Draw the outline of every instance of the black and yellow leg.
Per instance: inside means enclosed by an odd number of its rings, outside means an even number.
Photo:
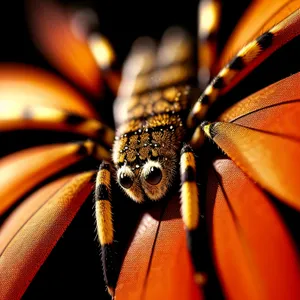
[[[85,40],[95,61],[102,72],[103,77],[114,94],[118,94],[117,93],[121,79],[119,69],[116,65],[116,56],[113,48],[111,44],[105,36],[101,34],[100,29],[99,20],[97,14],[93,10],[89,9],[79,9],[73,14],[72,21],[76,34],[80,39]]]
[[[198,76],[199,86],[203,91],[211,79],[216,64],[217,52],[217,37],[219,29],[220,24],[221,6],[221,0],[203,0],[199,2],[198,13]]]
[[[193,128],[204,120],[207,113],[212,104],[219,100],[221,95],[225,94],[235,86],[253,70],[269,57],[273,53],[280,49],[291,40],[299,36],[299,30],[295,30],[295,28],[299,28],[300,20],[299,10],[296,10],[283,20],[276,24],[270,29],[251,41],[242,48],[238,52],[229,63],[220,70],[218,74],[205,89],[189,114],[187,123],[189,128]],[[204,3],[212,1],[205,0]]]
[[[199,240],[200,242],[199,233],[200,216],[199,199],[198,190],[196,180],[196,163],[193,151],[189,145],[185,145],[181,151],[180,165],[181,181],[182,185],[181,190],[181,211],[184,224],[186,232],[188,247],[191,255],[192,260],[195,270],[195,280],[197,284],[202,285],[206,283],[207,279],[206,274],[201,271],[201,263],[199,260],[200,254],[197,250],[199,246]]]
[[[97,231],[99,240],[101,247],[101,256],[103,268],[104,275],[104,279],[108,289],[109,294],[114,297],[117,278],[115,267],[114,258],[114,246],[113,248],[114,234],[112,216],[112,209],[110,195],[110,182],[111,178],[110,165],[106,162],[102,162],[99,169],[97,176],[96,182],[95,199],[95,211],[97,226]]]

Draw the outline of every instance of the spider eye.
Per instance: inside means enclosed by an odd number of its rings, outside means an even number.
[[[161,181],[162,177],[162,173],[160,168],[152,166],[150,169],[150,172],[145,176],[145,180],[150,184],[152,185],[156,185]]]
[[[121,173],[119,177],[119,182],[123,188],[127,189],[131,187],[133,183],[133,180],[129,175],[125,173]]]

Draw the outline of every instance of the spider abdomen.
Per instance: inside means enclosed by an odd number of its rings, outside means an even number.
[[[121,166],[125,164],[129,165],[133,170],[137,169],[148,160],[161,160],[168,159],[173,151],[178,152],[184,136],[185,129],[184,122],[185,114],[188,102],[188,96],[191,89],[187,86],[183,87],[173,87],[158,91],[134,96],[124,101],[128,102],[123,106],[126,110],[127,117],[123,124],[118,127],[115,142],[113,148],[113,160],[115,165]]]

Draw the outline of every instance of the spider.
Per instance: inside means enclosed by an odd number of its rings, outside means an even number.
[[[129,198],[138,203],[162,200],[174,183],[180,164],[181,196],[181,212],[190,252],[195,269],[195,282],[203,286],[207,280],[206,274],[201,271],[199,260],[193,248],[196,243],[194,233],[199,225],[200,212],[197,182],[196,160],[193,149],[204,145],[205,135],[213,141],[223,124],[206,122],[207,112],[219,98],[220,94],[240,80],[265,58],[277,49],[285,41],[293,38],[292,27],[286,27],[286,24],[296,24],[298,16],[297,10],[285,20],[277,24],[241,49],[238,53],[216,76],[199,97],[201,89],[189,84],[194,75],[192,55],[193,47],[189,35],[179,28],[170,28],[165,34],[157,50],[150,39],[142,38],[135,43],[123,69],[122,80],[114,107],[114,116],[117,127],[115,139],[112,150],[112,162],[103,161],[97,175],[95,192],[97,229],[102,251],[102,259],[105,279],[109,292],[113,297],[117,278],[113,265],[113,244],[114,240],[111,199],[113,195],[110,188],[111,178],[114,178]],[[204,1],[200,6],[200,21],[199,31],[200,49],[209,47],[209,55],[214,56],[214,37],[218,28],[218,21],[220,10],[218,1]],[[200,74],[211,68],[208,62],[209,58],[204,56],[200,68]],[[202,75],[203,86],[207,79]],[[187,133],[192,130],[192,136]]]
[[[195,255],[195,245],[199,244],[194,233],[199,229],[201,208],[200,194],[198,190],[198,177],[204,170],[202,163],[206,156],[196,157],[194,153],[199,149],[203,150],[207,140],[212,141],[230,153],[231,132],[236,129],[234,124],[222,122],[211,123],[210,111],[214,109],[216,103],[221,103],[222,96],[239,82],[266,58],[298,35],[299,9],[245,45],[208,85],[211,75],[215,53],[215,39],[219,24],[220,5],[218,1],[202,1],[199,7],[199,78],[197,84],[194,79],[195,75],[192,38],[180,28],[172,28],[167,31],[158,46],[149,38],[141,38],[134,45],[123,68],[122,78],[114,105],[114,120],[117,126],[116,133],[110,128],[95,120],[53,108],[45,110],[38,107],[25,110],[22,115],[26,120],[42,119],[48,127],[49,121],[70,131],[79,132],[112,148],[112,156],[94,142],[90,141],[78,145],[76,155],[92,155],[102,161],[97,174],[95,190],[95,209],[98,235],[102,251],[102,260],[105,282],[112,297],[114,297],[116,284],[118,275],[114,265],[114,228],[112,219],[113,211],[114,192],[110,186],[115,181],[129,198],[140,204],[151,202],[163,201],[169,192],[178,191],[176,183],[181,180],[181,211],[189,248],[195,272],[195,281],[200,285],[205,285],[208,278],[201,268],[199,256]],[[107,42],[84,17],[79,21],[92,53],[107,79],[113,74],[113,55]],[[20,125],[11,122],[15,127]]]

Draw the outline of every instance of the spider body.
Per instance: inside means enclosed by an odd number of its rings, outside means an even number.
[[[196,182],[196,164],[192,149],[188,144],[187,134],[188,130],[186,123],[189,110],[200,94],[200,89],[192,88],[190,84],[195,76],[195,68],[192,68],[192,59],[193,45],[188,34],[179,28],[171,28],[165,34],[157,48],[151,39],[143,38],[135,43],[123,68],[122,79],[117,97],[114,104],[114,116],[117,129],[112,149],[112,161],[114,168],[110,167],[109,163],[102,163],[99,170],[96,185],[96,211],[98,235],[102,249],[102,262],[104,266],[104,274],[109,293],[113,296],[117,276],[113,268],[113,237],[112,206],[113,196],[110,189],[110,181],[113,177],[131,200],[141,204],[146,201],[157,201],[162,200],[178,177],[180,164],[181,181],[182,185],[181,196],[182,215],[187,232],[188,243],[192,244],[192,231],[198,227],[199,215],[198,193]],[[198,271],[197,282],[204,282],[203,278]]]
[[[169,299],[196,298],[187,296],[193,293],[188,277],[193,275],[197,285],[209,284],[199,292],[208,291],[214,276],[206,262],[205,246],[209,243],[216,269],[229,299],[243,299],[252,293],[254,297],[270,299],[289,297],[289,291],[299,291],[298,255],[294,250],[273,204],[273,197],[299,210],[299,177],[295,172],[300,151],[298,132],[292,124],[298,124],[296,105],[299,100],[299,72],[236,103],[245,94],[256,91],[260,85],[239,95],[242,88],[252,82],[250,73],[258,67],[267,68],[256,73],[269,84],[273,77],[264,79],[261,75],[273,73],[270,63],[283,65],[275,52],[288,57],[298,37],[300,20],[299,1],[274,1],[274,5],[269,7],[265,1],[250,8],[252,15],[259,4],[264,7],[264,17],[245,20],[242,32],[246,31],[246,37],[229,47],[220,64],[216,64],[219,53],[216,37],[220,26],[221,5],[219,0],[201,0],[199,7],[199,23],[197,43],[198,62],[193,59],[195,38],[178,28],[168,29],[157,46],[149,37],[134,44],[123,66],[121,77],[114,64],[115,55],[107,40],[101,35],[90,13],[75,17],[71,27],[80,30],[81,53],[72,56],[73,45],[70,41],[67,56],[62,55],[64,47],[56,47],[59,59],[69,66],[67,58],[79,57],[85,52],[93,62],[94,70],[98,74],[99,69],[107,87],[116,95],[113,105],[115,128],[108,127],[96,112],[80,97],[69,97],[70,90],[58,93],[44,88],[51,79],[39,75],[33,87],[42,87],[31,94],[40,100],[33,104],[31,95],[25,101],[7,100],[0,114],[0,126],[3,131],[21,129],[43,129],[79,135],[92,140],[66,145],[35,149],[7,158],[1,169],[5,179],[8,165],[14,176],[10,184],[2,184],[1,193],[0,214],[40,184],[49,177],[89,156],[101,161],[95,184],[95,211],[104,277],[109,293],[114,297],[116,287],[118,297],[157,299],[149,296],[149,291],[155,295],[158,287],[160,298]],[[48,185],[24,201],[26,206],[20,206],[9,221],[15,226],[3,229],[9,233],[0,252],[3,257],[0,264],[5,282],[0,294],[12,299],[22,295],[90,192],[94,183],[93,171],[77,175],[70,181],[51,182],[50,191]],[[128,197],[142,207],[143,202],[169,200],[167,192],[178,192],[180,180],[180,210],[182,221],[171,219],[167,212],[174,209],[171,204],[177,197],[163,204],[161,217],[153,219],[153,232],[149,234],[147,219],[139,225],[144,231],[131,244],[122,263],[121,276],[117,287],[118,274],[114,262],[115,250],[114,222],[118,216],[117,198],[111,181],[116,181]],[[100,88],[98,77],[80,60],[75,60],[71,77],[98,95]],[[41,27],[49,20],[53,29],[52,10],[63,16],[62,11],[51,4],[47,9],[37,9]],[[176,235],[184,224],[188,249],[191,255],[191,266],[183,256],[181,235]],[[47,50],[51,40],[57,46],[62,39],[53,39],[42,33]],[[179,287],[184,286],[186,297],[182,297],[174,283]],[[68,32],[70,25],[67,21],[60,26]],[[213,143],[202,148],[205,137]],[[213,151],[217,145],[222,152],[220,157]],[[46,199],[42,198],[57,187],[57,191]],[[130,207],[125,207],[124,215],[127,219]],[[16,87],[11,95],[20,97]],[[54,105],[59,98],[67,100]],[[232,109],[222,111],[234,102]],[[197,161],[192,151],[197,148]],[[206,171],[204,160],[208,160],[208,170]],[[201,180],[199,194],[197,182]],[[179,266],[182,260],[185,271]],[[140,258],[146,256],[145,264]],[[169,265],[166,253],[171,259]],[[29,73],[26,66],[26,78]],[[27,166],[29,159],[32,166]]]
[[[173,87],[139,96],[135,96],[129,99],[127,106],[127,119],[118,128],[115,142],[113,148],[113,161],[117,169],[118,181],[121,186],[131,199],[137,202],[143,202],[147,197],[151,200],[159,200],[164,196],[171,185],[174,179],[178,165],[180,149],[185,135],[185,128],[184,124],[187,110],[188,98],[190,91],[189,85],[180,87]]]

